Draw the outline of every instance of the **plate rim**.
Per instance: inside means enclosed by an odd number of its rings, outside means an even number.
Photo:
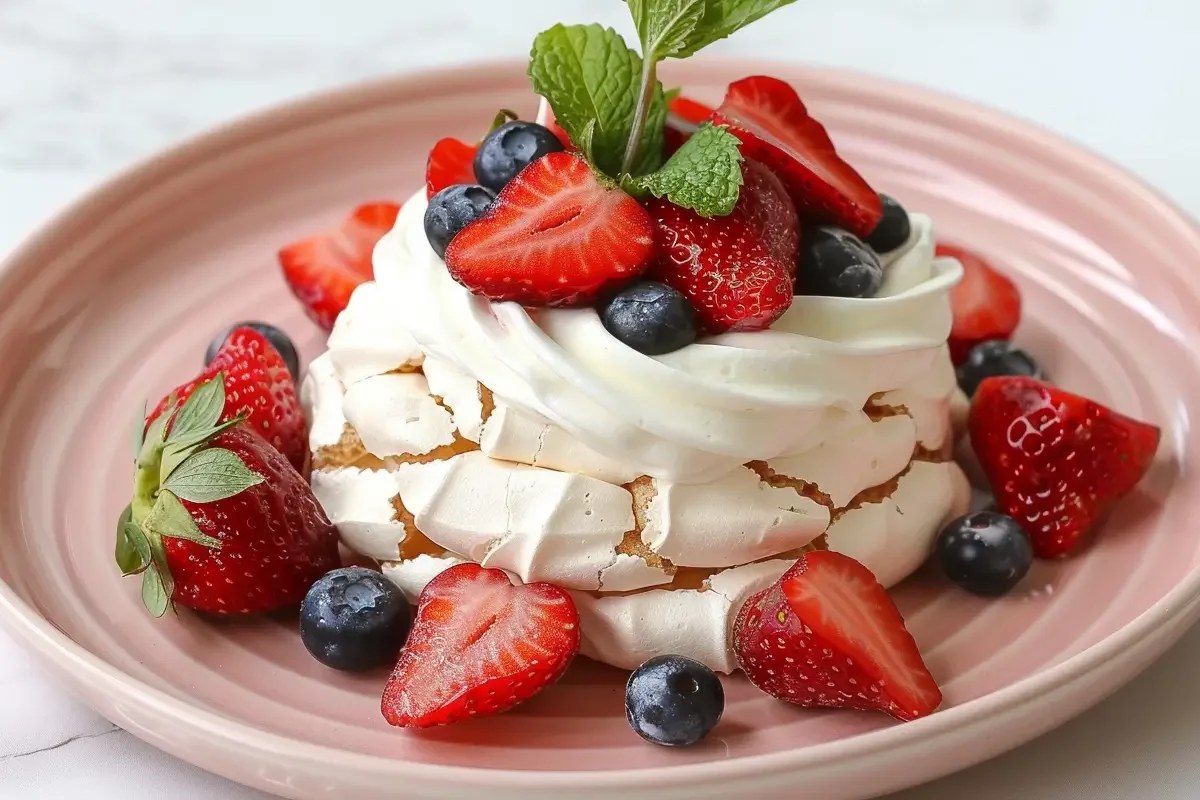
[[[126,698],[205,737],[223,740],[226,746],[307,761],[327,768],[365,772],[376,776],[437,781],[447,787],[555,790],[584,787],[597,790],[671,788],[755,779],[881,755],[904,744],[952,734],[993,715],[1036,702],[1100,672],[1165,630],[1169,637],[1162,650],[1179,638],[1200,612],[1200,564],[1195,564],[1161,599],[1105,638],[1055,665],[988,694],[913,722],[803,748],[693,764],[598,771],[523,771],[424,763],[351,752],[287,737],[189,703],[133,677],[79,645],[0,580],[0,621],[24,646],[66,676],[69,691],[84,683],[102,687],[104,696]],[[37,263],[41,251],[59,246],[60,231],[116,194],[169,176],[175,164],[192,163],[224,148],[267,139],[320,118],[375,107],[386,97],[420,95],[423,85],[478,85],[481,74],[505,81],[525,70],[524,60],[509,58],[481,61],[366,80],[306,94],[237,117],[192,136],[121,169],[63,207],[32,231],[0,263],[0,291],[22,264]],[[1169,222],[1200,251],[1200,227],[1187,212],[1136,175],[1090,149],[1023,118],[952,94],[842,68],[815,67],[777,59],[702,57],[689,62],[689,72],[720,69],[723,73],[758,74],[781,69],[800,80],[847,94],[885,90],[900,104],[925,108],[974,128],[1000,130],[1006,138],[1024,140],[1041,155],[1068,161],[1137,196],[1161,222]]]

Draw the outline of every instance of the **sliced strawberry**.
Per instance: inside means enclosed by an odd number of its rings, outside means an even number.
[[[164,411],[173,399],[177,408],[181,407],[199,386],[209,381],[219,373],[224,373],[224,385],[229,402],[225,404],[220,422],[228,421],[239,415],[246,415],[248,426],[283,454],[298,472],[304,473],[309,452],[307,427],[297,396],[292,374],[282,357],[263,334],[249,327],[239,327],[229,333],[220,349],[197,378],[177,387],[159,402],[147,418],[147,425],[152,424]]]
[[[649,198],[647,207],[657,222],[658,253],[647,275],[682,292],[693,305],[703,332],[714,334],[730,331],[755,331],[769,327],[792,303],[798,236],[797,216],[778,178],[760,163],[748,160],[743,165],[744,184],[733,213],[722,217],[705,217],[659,198]]]
[[[739,665],[757,688],[779,699],[802,706],[880,710],[904,721],[931,714],[941,702],[941,693],[893,601],[868,569],[853,559],[832,551],[818,551],[805,554],[776,584],[751,597],[741,608],[734,626],[734,649]]]
[[[882,205],[878,195],[854,169],[839,157],[824,127],[811,117],[794,89],[784,81],[764,76],[752,76],[730,84],[723,102],[713,116],[715,122],[726,125],[742,142],[742,151],[745,156],[762,161],[778,173],[788,188],[802,218],[841,226],[861,237],[866,237],[873,231],[882,215]]]
[[[506,711],[560,678],[580,647],[579,617],[569,593],[547,582],[514,586],[503,571],[462,563],[445,571],[428,584],[420,596],[415,622],[382,698],[382,713],[391,726],[425,728]]]
[[[972,348],[983,341],[1010,338],[1018,325],[1021,313],[1021,296],[1015,284],[976,253],[955,245],[937,244],[936,256],[956,258],[963,266],[963,278],[951,291],[950,297],[953,314],[953,325],[949,339],[951,358],[957,366],[964,361]]]
[[[1150,468],[1162,433],[1158,427],[1126,417],[1104,406],[1032,378],[1018,377],[985,378],[973,397],[968,420],[971,443],[993,491],[998,509],[1017,520],[1030,536],[1035,554],[1045,559],[1074,553],[1120,498],[1132,491]]]
[[[278,258],[286,279],[293,293],[302,304],[310,318],[325,330],[331,330],[338,314],[345,308],[354,289],[372,277],[372,255],[375,243],[394,226],[400,205],[388,202],[375,202],[358,207],[335,232],[317,235],[291,244],[279,250]]]
[[[665,140],[665,155],[669,158],[695,131],[699,124],[709,119],[713,113],[712,108],[684,96],[678,95],[669,102],[664,134]]]
[[[444,258],[451,275],[471,291],[497,301],[517,301],[530,306],[567,306],[589,304],[605,291],[635,278],[646,268],[654,246],[653,220],[635,200],[617,188],[602,185],[582,157],[560,151],[546,155],[528,166],[505,186],[486,213],[462,229],[449,244]]]
[[[472,184],[477,182],[474,174],[473,163],[477,148],[452,137],[447,137],[438,141],[431,150],[426,165],[426,187],[427,199],[431,199],[437,192],[456,184]]]

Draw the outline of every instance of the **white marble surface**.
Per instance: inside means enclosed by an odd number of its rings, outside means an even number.
[[[525,53],[533,34],[553,21],[601,21],[625,27],[625,10],[618,0],[337,0],[0,0],[0,253],[8,249],[35,225],[78,193],[117,169],[178,139],[256,107],[342,82],[422,66]],[[1031,118],[1122,163],[1200,216],[1200,160],[1195,156],[1200,102],[1196,49],[1200,39],[1200,1],[1180,0],[802,0],[766,26],[753,28],[713,49],[853,67],[943,89]],[[937,783],[896,795],[890,800],[1009,800],[1017,796],[1050,800],[1195,798],[1200,765],[1192,756],[1200,747],[1200,633],[1199,629],[1140,679],[1082,718],[1014,753]],[[264,798],[153,750],[71,700],[5,635],[0,632],[0,797],[195,800]]]

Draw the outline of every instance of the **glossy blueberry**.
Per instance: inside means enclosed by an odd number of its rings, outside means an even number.
[[[694,307],[679,291],[660,283],[644,282],[628,287],[615,296],[601,310],[601,318],[606,329],[616,338],[626,345],[647,355],[657,355],[675,351],[693,342],[697,336]]]
[[[424,227],[427,238],[439,258],[444,257],[446,249],[456,234],[468,224],[481,216],[495,199],[495,193],[486,187],[475,184],[456,184],[440,191],[430,200],[424,216]]]
[[[911,233],[911,225],[907,212],[896,200],[885,194],[879,193],[883,208],[883,215],[876,227],[864,241],[877,253],[888,253],[904,245]]]
[[[959,386],[968,397],[972,396],[982,381],[988,377],[1009,376],[1021,376],[1044,380],[1046,376],[1043,370],[1030,354],[1006,340],[997,339],[983,342],[972,348],[964,362],[957,369],[957,378]]]
[[[279,353],[287,366],[294,380],[299,380],[300,374],[299,356],[295,346],[288,336],[280,329],[267,323],[249,321],[237,323],[227,328],[211,340],[207,348],[205,356],[205,364],[210,363],[233,330],[240,327],[249,327],[259,332],[272,344]]]
[[[714,672],[700,662],[679,655],[664,655],[647,660],[631,674],[626,686],[626,717],[631,726],[644,740],[661,745],[678,746],[695,744],[704,738],[716,725],[722,716],[725,700],[722,684]]]
[[[801,237],[796,285],[798,293],[810,295],[857,298],[873,297],[882,283],[883,270],[877,255],[856,236],[848,231],[832,226],[820,226],[806,229]]]
[[[940,532],[936,547],[938,559],[945,574],[957,585],[969,592],[985,596],[998,596],[1007,593],[1026,575],[1032,563],[1033,551],[1029,538],[1013,518],[993,511],[978,511],[953,520]]]
[[[536,123],[517,120],[507,123],[488,134],[478,148],[474,161],[474,172],[479,183],[497,192],[530,163],[549,153],[564,150],[562,143],[548,128]]]
[[[303,643],[313,657],[327,666],[341,670],[361,670],[392,663],[409,634],[412,621],[411,609],[400,590],[379,572],[360,567],[346,567],[327,573],[311,587],[301,606],[300,631]]]

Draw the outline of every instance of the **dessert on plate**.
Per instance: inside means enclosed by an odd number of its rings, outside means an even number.
[[[974,594],[1002,595],[1021,581],[1033,558],[1076,553],[1108,509],[1140,481],[1156,451],[1159,430],[1051,385],[1034,357],[1009,342],[1021,316],[1017,286],[969,248],[939,241],[932,219],[876,191],[842,156],[791,85],[766,75],[735,79],[715,107],[662,88],[655,67],[725,36],[786,2],[687,5],[630,1],[642,53],[609,28],[557,25],[536,37],[528,73],[542,106],[532,121],[502,109],[474,144],[447,137],[432,145],[423,186],[404,201],[361,205],[335,230],[286,246],[278,253],[286,280],[313,320],[329,332],[327,349],[303,371],[288,337],[267,324],[240,325],[214,339],[202,374],[161,401],[138,429],[134,498],[118,526],[118,565],[141,578],[145,604],[158,615],[179,604],[206,614],[260,613],[300,605],[300,641],[323,663],[341,670],[396,664],[382,697],[383,718],[397,727],[428,727],[504,711],[558,680],[577,653],[631,671],[625,713],[638,735],[658,744],[693,744],[718,724],[724,701],[720,673],[742,672],[759,689],[794,705],[879,710],[906,721],[935,711],[942,696],[888,591],[934,555],[949,579]],[[966,429],[997,508],[968,514],[971,490],[954,454]],[[342,566],[338,543],[379,568]]]

